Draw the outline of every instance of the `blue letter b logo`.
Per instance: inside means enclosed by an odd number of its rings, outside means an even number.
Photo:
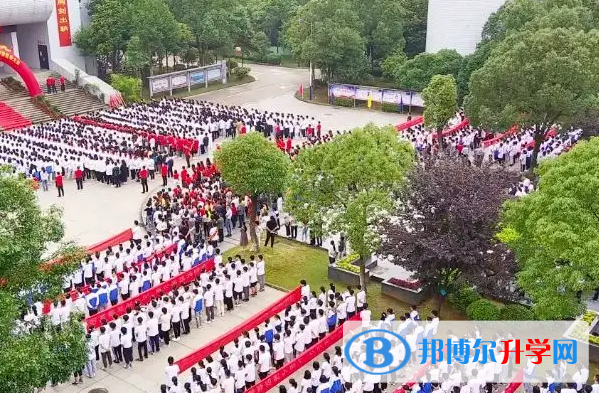
[[[366,358],[363,363],[369,367],[378,368],[387,367],[393,363],[393,356],[390,352],[392,346],[390,340],[382,337],[374,337],[363,340],[363,344],[367,347],[366,348],[365,352]],[[380,343],[377,349],[375,343]],[[375,355],[379,355],[377,358],[375,363]],[[380,357],[384,358],[382,362],[380,362]]]

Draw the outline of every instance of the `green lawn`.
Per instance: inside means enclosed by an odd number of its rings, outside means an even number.
[[[278,237],[274,248],[269,248],[262,247],[258,253],[251,252],[247,249],[239,246],[229,250],[224,253],[225,258],[239,254],[248,261],[250,254],[262,254],[266,262],[266,281],[270,284],[286,289],[292,289],[299,285],[300,280],[305,279],[318,294],[320,286],[328,287],[330,282],[327,271],[328,265],[327,251]],[[393,308],[399,318],[399,313],[409,311],[409,305],[394,298],[382,294],[380,284],[372,281],[367,287],[367,300],[370,308],[373,312],[373,319],[378,319],[381,313],[388,308]],[[453,309],[446,303],[442,309],[441,315],[443,319],[452,320],[464,320],[465,316]],[[419,306],[421,315],[425,316],[429,314],[431,310],[436,308],[436,301],[432,299],[425,302]],[[345,284],[334,282],[338,290],[345,288]]]

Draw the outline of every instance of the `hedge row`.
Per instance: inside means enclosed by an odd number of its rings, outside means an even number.
[[[448,296],[448,300],[451,305],[457,309],[465,313],[470,320],[494,320],[517,321],[536,320],[534,312],[528,307],[518,304],[510,304],[506,305],[502,308],[496,303],[483,298],[471,287],[464,286]]]

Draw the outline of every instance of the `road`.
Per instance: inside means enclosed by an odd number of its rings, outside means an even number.
[[[189,98],[217,102],[227,105],[237,105],[267,111],[284,112],[310,116],[321,121],[325,130],[344,130],[362,126],[370,122],[382,125],[391,124],[397,124],[405,121],[406,116],[362,109],[345,108],[305,103],[296,99],[294,94],[302,83],[307,86],[309,76],[307,69],[297,69],[250,64],[251,74],[257,80],[249,84],[237,86],[198,95]]]

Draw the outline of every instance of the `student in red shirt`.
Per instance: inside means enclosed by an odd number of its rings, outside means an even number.
[[[77,190],[82,190],[83,188],[83,171],[78,166],[74,173],[74,175],[76,182],[77,186]]]
[[[56,175],[55,180],[55,184],[58,191],[58,197],[64,196],[63,176],[62,175],[59,171]]]
[[[65,77],[61,75],[59,79],[61,90],[63,93],[66,89],[66,81]]]
[[[291,152],[292,148],[292,140],[291,138],[287,138],[286,143],[286,148],[287,152]]]
[[[168,167],[166,164],[167,163],[163,163],[161,167],[161,174],[163,182],[162,186],[167,186]]]
[[[145,166],[143,166],[141,170],[139,172],[139,177],[141,182],[142,188],[142,194],[148,192],[148,180],[147,182],[148,176],[148,172]]]

